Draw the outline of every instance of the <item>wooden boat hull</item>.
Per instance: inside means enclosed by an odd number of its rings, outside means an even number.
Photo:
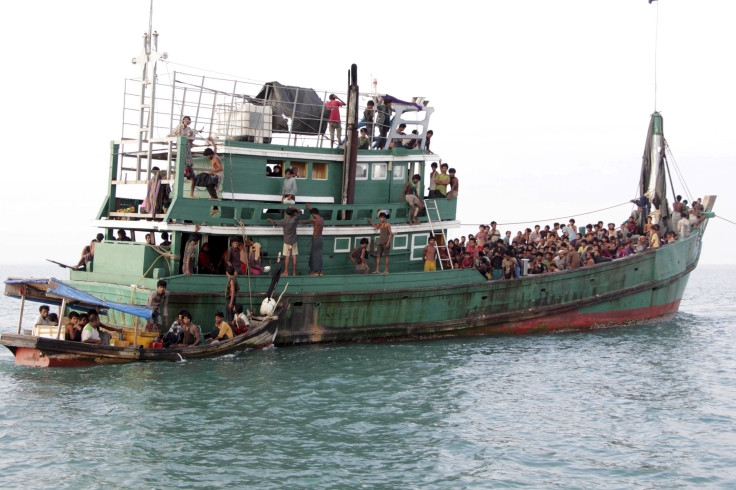
[[[173,348],[165,349],[122,347],[66,341],[28,335],[4,334],[0,337],[0,342],[13,352],[16,364],[39,367],[69,367],[99,364],[120,364],[143,361],[178,361],[222,356],[247,349],[259,349],[272,345],[278,330],[278,317],[274,316],[266,320],[254,322],[249,332],[221,342],[189,348]]]

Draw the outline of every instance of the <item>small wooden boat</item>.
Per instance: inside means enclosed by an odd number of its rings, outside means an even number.
[[[16,364],[40,367],[67,367],[100,364],[118,364],[141,361],[179,361],[222,356],[247,349],[259,349],[273,345],[278,329],[279,316],[286,308],[285,303],[278,306],[272,314],[265,316],[253,316],[249,318],[251,324],[247,332],[230,339],[192,347],[176,348],[144,348],[140,346],[126,346],[104,345],[62,340],[58,331],[57,338],[26,333],[21,333],[20,325],[17,334],[3,333],[0,337],[0,343],[8,348],[14,355]],[[150,307],[115,303],[105,300],[98,299],[87,293],[83,293],[55,279],[35,280],[14,280],[13,283],[23,287],[23,302],[27,296],[36,300],[39,291],[44,291],[45,301],[52,303],[61,298],[62,310],[69,306],[79,307],[100,308],[139,315],[144,318],[150,318]],[[62,329],[53,325],[53,331]]]
[[[178,361],[221,356],[250,348],[259,349],[272,345],[278,329],[278,315],[269,317],[255,317],[251,319],[251,327],[248,332],[227,340],[211,344],[185,348],[154,348],[120,347],[109,345],[90,344],[21,334],[2,334],[0,342],[15,354],[15,364],[42,367],[66,367],[99,364],[117,364],[141,361]]]

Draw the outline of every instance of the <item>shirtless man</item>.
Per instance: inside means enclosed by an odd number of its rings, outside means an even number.
[[[366,262],[367,252],[368,238],[362,238],[359,246],[354,249],[351,253],[349,257],[351,261],[355,264],[355,274],[365,274],[369,271],[369,267]]]
[[[406,202],[411,206],[409,224],[418,223],[418,214],[423,208],[423,203],[419,197],[418,192],[419,184],[421,177],[418,173],[412,176],[411,181],[406,183],[401,193],[401,198],[406,200]]]
[[[453,168],[450,168],[448,172],[450,176],[450,189],[447,195],[447,200],[451,200],[458,197],[459,183],[458,179],[455,175],[457,171]]]
[[[424,248],[422,258],[424,262],[424,271],[436,271],[436,251],[437,253],[435,237],[430,235],[428,243]]]
[[[324,225],[324,220],[319,214],[319,210],[316,208],[312,208],[310,204],[306,204],[306,208],[310,211],[311,216],[311,220],[299,221],[302,224],[309,224],[313,225],[313,231],[309,262],[310,276],[322,276],[323,260],[322,253],[323,245],[322,236]]]
[[[212,137],[208,137],[208,139],[213,146],[213,148],[206,148],[203,155],[210,160],[211,168],[208,172],[209,175],[213,175],[217,177],[217,183],[206,187],[210,195],[210,200],[216,200],[220,199],[224,176],[224,169],[221,160],[217,154],[217,146]],[[218,206],[213,206],[210,216],[216,214],[219,210]],[[192,184],[190,197],[193,197],[194,183],[193,179]]]
[[[392,232],[390,224],[386,220],[387,217],[385,213],[380,213],[379,218],[381,223],[373,223],[368,217],[367,220],[374,228],[378,229],[380,234],[377,248],[376,265],[376,269],[372,272],[375,274],[379,273],[381,255],[385,255],[385,261],[384,274],[388,274],[389,260],[389,256]]]

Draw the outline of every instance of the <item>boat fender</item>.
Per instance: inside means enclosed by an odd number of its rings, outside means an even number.
[[[260,310],[260,314],[264,316],[269,316],[273,314],[275,310],[276,306],[276,301],[272,298],[265,298],[262,303]]]

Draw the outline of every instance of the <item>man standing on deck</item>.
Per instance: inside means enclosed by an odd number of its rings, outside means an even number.
[[[429,177],[429,189],[428,187],[429,192],[427,197],[431,199],[438,197],[437,195],[435,178],[439,173],[437,170],[438,166],[437,162],[431,162],[431,171]]]
[[[309,262],[310,276],[322,276],[323,262],[323,258],[322,254],[323,246],[322,236],[324,225],[324,220],[319,214],[319,210],[316,208],[312,208],[310,204],[307,204],[306,207],[310,212],[312,219],[305,221],[299,221],[301,224],[313,224],[313,232]]]
[[[217,179],[217,183],[208,187],[211,196],[211,200],[221,199],[221,195],[224,176],[224,169],[221,160],[217,154],[217,146],[212,137],[208,137],[208,139],[213,146],[213,149],[209,148],[204,150],[204,156],[210,160],[211,168],[208,174],[216,178]],[[213,206],[210,216],[216,214],[219,210],[218,206]]]
[[[152,320],[153,324],[160,328],[164,325],[168,325],[168,299],[170,294],[166,289],[168,283],[164,280],[159,280],[157,284],[157,290],[150,292],[146,305],[153,307],[153,315]]]
[[[451,178],[447,173],[449,165],[446,163],[442,163],[440,167],[441,173],[436,175],[435,178],[436,189],[439,193],[436,197],[446,197],[447,191],[447,187],[450,183]]]
[[[329,129],[331,145],[332,149],[334,147],[335,137],[335,130],[337,133],[338,148],[341,140],[341,121],[339,108],[346,104],[338,97],[334,94],[329,95],[329,101],[324,104],[330,110],[329,121]]]
[[[424,262],[424,271],[436,271],[436,251],[437,253],[435,238],[434,236],[430,236],[427,244],[423,250],[423,254],[422,258]]]
[[[283,248],[282,253],[284,257],[284,263],[285,267],[283,275],[288,275],[289,267],[289,256],[291,256],[293,268],[292,275],[296,276],[296,268],[298,251],[297,242],[297,228],[299,221],[300,210],[291,205],[286,211],[286,218],[275,222],[269,217],[268,220],[273,226],[280,225],[283,229]]]
[[[455,168],[449,168],[450,182],[450,189],[446,196],[448,200],[456,199],[458,195],[459,187],[459,179],[455,176],[456,172]]]
[[[228,250],[226,262],[227,266],[233,267],[235,271],[234,274],[236,275],[242,273],[241,249],[240,245],[241,245],[239,237],[233,237],[231,244],[231,248]]]
[[[183,260],[183,273],[188,276],[190,276],[194,273],[196,273],[196,265],[198,244],[202,236],[196,231],[200,230],[198,224],[195,228],[195,232],[188,241],[186,245]]]
[[[377,121],[379,129],[379,137],[376,148],[380,150],[384,149],[389,129],[391,125],[392,99],[387,96],[378,107]]]
[[[376,266],[374,274],[379,274],[380,262],[382,254],[385,258],[384,274],[388,273],[390,245],[391,245],[392,232],[390,224],[386,221],[387,216],[384,212],[379,214],[380,223],[374,223],[367,217],[367,221],[375,228],[379,230],[379,238],[377,246],[376,261]]]

